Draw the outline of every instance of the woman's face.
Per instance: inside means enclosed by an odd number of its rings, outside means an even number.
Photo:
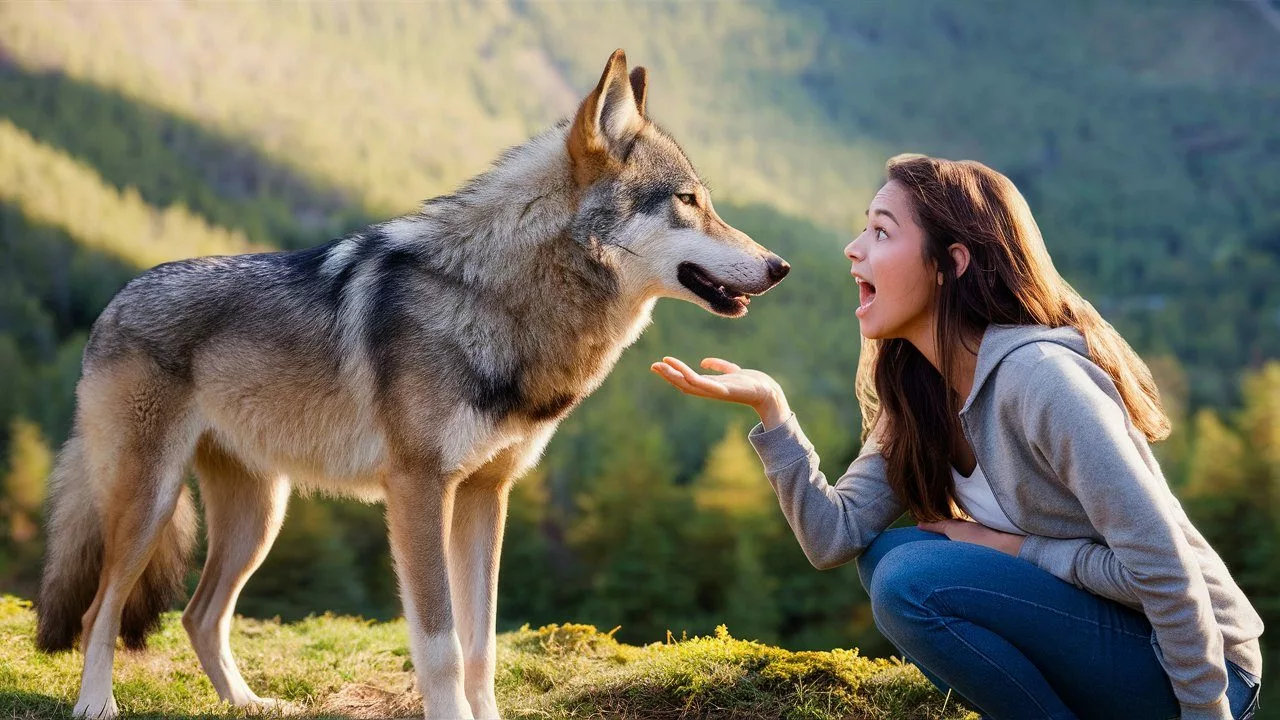
[[[906,188],[892,179],[878,191],[868,207],[866,227],[845,249],[845,255],[852,261],[851,274],[859,279],[860,304],[855,313],[859,319],[861,335],[869,339],[905,338],[913,341],[926,338],[931,331],[937,284],[937,271],[923,259],[926,238],[923,229],[916,224]]]

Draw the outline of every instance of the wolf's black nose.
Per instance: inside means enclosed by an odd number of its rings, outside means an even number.
[[[772,254],[767,260],[768,275],[771,281],[775,283],[783,279],[788,273],[790,269],[790,265],[780,257]]]

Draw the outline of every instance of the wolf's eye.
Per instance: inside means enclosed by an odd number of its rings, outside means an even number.
[[[697,198],[695,193],[677,193],[676,198],[687,205],[695,207],[697,206]]]

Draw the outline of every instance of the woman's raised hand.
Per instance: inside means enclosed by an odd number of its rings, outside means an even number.
[[[784,394],[778,383],[765,373],[755,370],[742,368],[731,362],[717,358],[706,358],[701,362],[701,367],[723,373],[718,375],[701,375],[676,358],[667,356],[652,365],[650,369],[674,386],[687,394],[748,405],[757,411],[768,430],[785,421],[790,413]]]

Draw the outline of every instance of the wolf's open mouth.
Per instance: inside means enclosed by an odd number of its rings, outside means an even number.
[[[733,287],[718,282],[699,266],[691,262],[683,262],[677,268],[677,278],[684,286],[709,303],[712,310],[722,315],[735,316],[743,314],[750,301],[750,294]]]

